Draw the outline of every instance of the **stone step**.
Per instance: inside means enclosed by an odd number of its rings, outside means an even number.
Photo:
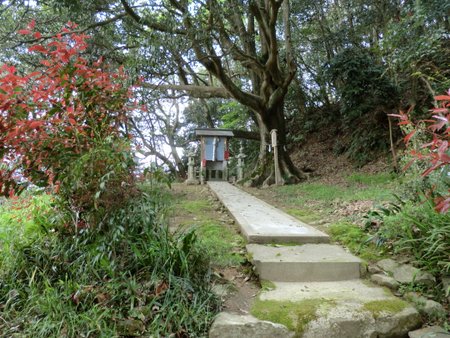
[[[341,281],[345,280],[356,279],[360,277],[361,260],[349,253],[339,246],[327,244],[310,244],[291,246],[274,246],[255,244],[248,244],[247,249],[259,278],[265,280],[283,282],[310,282]]]
[[[211,190],[229,211],[240,227],[243,234],[249,243],[328,243],[330,239],[328,235],[270,205],[263,201],[243,191],[226,182],[212,181],[207,182]]]
[[[298,336],[305,338],[328,337],[338,338],[359,337],[404,337],[410,331],[421,326],[421,317],[417,310],[408,303],[392,295],[391,291],[362,280],[348,280],[350,281],[326,282],[292,283],[274,282],[272,290],[262,292],[252,307],[252,314],[261,320],[271,320],[268,318],[293,318],[282,323],[291,329],[296,329]]]
[[[328,282],[293,283],[273,282],[273,290],[261,292],[251,308],[251,315],[227,314],[220,314],[212,326],[210,333],[211,338],[219,337],[224,338],[287,337],[293,336],[307,338],[329,337],[338,338],[361,337],[406,337],[408,332],[421,326],[421,317],[417,310],[408,303],[395,297],[387,290],[362,280],[352,280],[348,281]],[[285,332],[290,329],[290,333]]]

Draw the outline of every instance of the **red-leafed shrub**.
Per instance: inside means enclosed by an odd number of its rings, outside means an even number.
[[[442,170],[444,175],[448,175],[450,171],[449,165],[450,161],[449,145],[450,137],[450,89],[446,95],[434,96],[438,106],[430,110],[432,114],[430,119],[424,120],[417,123],[410,120],[410,115],[406,112],[400,112],[400,114],[395,116],[400,118],[400,125],[404,125],[412,127],[412,131],[407,134],[404,139],[407,145],[413,136],[420,130],[429,135],[429,140],[421,145],[419,150],[414,149],[410,152],[414,159],[408,163],[407,168],[417,159],[427,164],[427,168],[422,172],[422,176],[426,176],[438,170]],[[450,189],[448,195],[442,194],[434,198],[436,212],[445,213],[450,209]]]
[[[123,70],[111,71],[104,64],[102,59],[92,62],[82,56],[88,47],[88,36],[72,32],[75,24],[69,24],[60,33],[42,43],[31,46],[27,51],[38,58],[41,66],[38,70],[22,75],[11,65],[0,66],[0,195],[8,196],[19,192],[30,183],[39,186],[53,188],[54,192],[59,192],[78,214],[89,208],[109,207],[112,199],[121,200],[119,192],[130,185],[133,162],[127,147],[127,141],[121,134],[121,128],[126,122],[127,105],[130,93]],[[30,35],[39,40],[42,34],[33,31],[34,23],[18,33]]]

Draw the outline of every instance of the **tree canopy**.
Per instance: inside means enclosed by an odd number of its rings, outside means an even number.
[[[335,146],[336,152],[345,152],[359,164],[371,159],[371,152],[384,150],[389,144],[387,115],[396,110],[413,106],[416,115],[421,116],[433,102],[433,96],[450,87],[449,65],[449,6],[439,1],[368,1],[360,0],[282,1],[274,0],[228,1],[210,0],[198,1],[170,0],[158,2],[130,0],[60,1],[49,0],[36,2],[18,0],[3,2],[0,11],[4,24],[0,32],[2,47],[0,57],[3,62],[13,63],[19,69],[39,67],[33,56],[22,53],[26,46],[51,37],[63,23],[70,21],[78,23],[77,31],[93,36],[85,56],[94,59],[104,56],[106,62],[116,66],[123,65],[131,79],[140,79],[141,103],[150,106],[134,118],[137,139],[148,148],[145,153],[156,155],[167,165],[175,163],[170,170],[183,173],[182,160],[174,151],[164,155],[156,140],[162,140],[175,150],[184,143],[182,135],[194,120],[207,126],[224,126],[258,132],[260,141],[259,156],[251,179],[254,184],[273,183],[273,175],[267,141],[271,129],[278,129],[282,146],[280,156],[283,179],[294,182],[303,177],[289,159],[289,153],[308,133],[326,128],[334,135],[347,134]],[[176,100],[185,97],[189,106],[185,113],[170,113],[160,104],[161,100]],[[22,36],[15,33],[34,18],[42,34],[39,39]],[[240,118],[232,118],[228,110],[231,103]],[[142,133],[142,128],[157,131]],[[400,134],[398,130],[393,135],[398,138]]]

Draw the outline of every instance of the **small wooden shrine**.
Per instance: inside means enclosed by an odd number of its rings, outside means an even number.
[[[200,171],[200,179],[201,183],[210,180],[228,180],[229,141],[229,139],[234,136],[232,130],[220,129],[214,129],[195,129],[196,136],[200,138],[200,144],[201,148],[200,155],[201,164]]]

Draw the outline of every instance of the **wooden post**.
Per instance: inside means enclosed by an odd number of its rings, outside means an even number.
[[[275,184],[280,186],[283,182],[280,171],[279,166],[278,152],[277,135],[277,131],[278,130],[275,129],[271,130],[271,144],[274,150],[274,168]]]

